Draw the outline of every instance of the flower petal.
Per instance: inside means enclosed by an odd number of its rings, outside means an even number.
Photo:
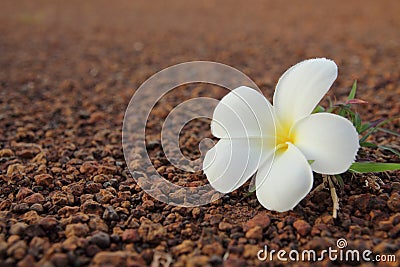
[[[222,139],[211,149],[207,152],[203,162],[203,169],[212,187],[221,192],[224,193],[232,192],[246,182],[248,178],[252,176],[256,171],[262,158],[262,154],[263,150],[262,145],[263,139],[243,139]]]
[[[349,120],[337,115],[329,113],[316,113],[300,121],[295,125],[293,130],[295,134],[295,144],[302,152],[308,160],[314,160],[310,167],[316,172],[326,174],[338,174],[346,171],[354,161],[359,145],[358,134],[355,128]]]
[[[290,68],[282,75],[277,84],[273,99],[273,105],[276,110],[278,118],[285,123],[293,123],[309,115],[327,92],[336,78],[337,76],[337,66],[334,61],[323,58],[305,60],[295,65]]]
[[[287,211],[292,209],[308,194],[312,187],[313,183],[313,176],[311,168],[303,154],[293,145],[288,142],[288,148],[284,151],[280,150],[275,154],[275,158],[271,157],[272,165],[268,163],[260,167],[256,177],[256,193],[259,201],[266,209],[282,212]]]
[[[256,137],[262,137],[266,135],[274,136],[275,131],[273,115],[272,114],[272,107],[268,100],[259,92],[251,88],[245,86],[241,86],[233,90],[228,95],[224,96],[215,109],[213,115],[213,119],[211,123],[211,130],[214,136],[221,138],[233,138]]]

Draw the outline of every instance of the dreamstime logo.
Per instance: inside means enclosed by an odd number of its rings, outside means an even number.
[[[365,250],[361,251],[353,249],[345,249],[348,245],[346,238],[341,238],[336,241],[336,245],[337,249],[330,247],[319,252],[315,250],[304,250],[300,251],[296,250],[291,250],[288,252],[284,250],[273,250],[273,249],[269,251],[267,245],[264,246],[264,249],[259,250],[257,254],[258,260],[263,261],[273,261],[276,259],[283,262],[290,261],[294,262],[303,261],[309,261],[313,262],[318,261],[324,261],[327,257],[330,261],[351,262],[358,262],[362,261],[369,262],[396,262],[396,255],[387,254],[380,255],[376,255],[370,250]]]
[[[243,73],[229,66],[214,62],[197,61],[174,65],[155,74],[143,83],[135,92],[126,110],[124,118],[122,133],[122,143],[126,162],[129,170],[140,187],[147,193],[158,200],[171,205],[190,207],[204,205],[216,200],[224,195],[216,191],[208,183],[201,186],[185,186],[173,183],[160,175],[153,165],[146,146],[146,127],[151,112],[164,96],[179,86],[196,83],[202,83],[216,85],[226,89],[232,90],[240,86],[247,86],[260,91],[256,84]],[[209,97],[196,97],[180,103],[170,111],[162,125],[161,133],[161,149],[166,158],[175,168],[185,172],[194,172],[202,170],[202,162],[201,158],[193,160],[183,155],[179,145],[180,132],[187,123],[195,119],[212,119],[213,112],[219,101]],[[209,139],[200,141],[199,147],[201,154],[205,153],[205,144],[213,141]],[[243,122],[242,127],[246,131]]]

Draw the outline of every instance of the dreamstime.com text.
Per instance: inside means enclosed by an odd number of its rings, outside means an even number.
[[[396,255],[392,254],[385,254],[377,255],[370,250],[365,250],[361,251],[353,249],[345,249],[347,246],[347,241],[343,238],[339,238],[336,243],[337,248],[328,247],[328,248],[321,251],[311,250],[304,250],[300,251],[296,250],[291,250],[288,252],[284,250],[269,250],[266,244],[264,248],[258,251],[257,256],[258,260],[263,261],[273,261],[276,259],[283,262],[292,261],[290,262],[307,261],[313,262],[320,261],[324,261],[327,257],[330,261],[351,262],[358,262],[362,261],[367,262],[396,262]]]

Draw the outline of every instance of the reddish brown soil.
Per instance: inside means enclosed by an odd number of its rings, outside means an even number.
[[[225,63],[247,73],[270,100],[278,77],[290,66],[306,58],[327,57],[335,60],[339,67],[339,76],[329,95],[343,101],[355,78],[359,82],[358,97],[370,102],[358,108],[364,120],[398,116],[400,108],[400,15],[400,1],[313,1],[291,3],[279,1],[218,1],[206,0],[196,2],[172,1],[151,4],[145,1],[62,1],[2,1],[0,11],[0,266],[146,266],[163,266],[162,262],[171,262],[175,266],[245,266],[286,264],[279,260],[260,262],[255,254],[266,245],[271,249],[299,250],[336,248],[337,238],[347,238],[348,248],[361,250],[370,249],[376,254],[392,254],[397,256],[397,263],[376,263],[333,261],[318,262],[323,266],[356,264],[397,266],[400,259],[400,172],[390,172],[382,174],[344,175],[345,188],[338,190],[341,208],[336,219],[332,219],[332,203],[329,191],[325,189],[307,197],[292,212],[280,213],[265,210],[253,195],[247,196],[247,185],[211,204],[197,208],[176,208],[154,200],[141,190],[127,171],[122,151],[121,131],[124,112],[135,89],[151,75],[168,66],[186,61],[207,60]],[[196,154],[194,147],[204,137],[210,136],[208,126],[198,121],[185,128],[184,136],[193,136],[182,141],[184,152],[192,156]],[[399,162],[399,158],[385,151],[362,149],[358,158],[384,162]],[[379,131],[370,141],[399,147],[399,138]],[[386,127],[399,132],[398,119]],[[186,97],[178,93],[171,105],[177,104]],[[165,116],[164,111],[151,114],[156,121]],[[158,135],[157,128],[149,121],[150,134]],[[223,94],[211,90],[207,96],[220,98]],[[168,166],[163,160],[157,160],[157,167]],[[321,176],[315,176],[315,187],[322,182]],[[290,262],[289,265],[308,265],[308,262]],[[159,172],[173,172],[162,167]],[[191,135],[194,130],[203,134]]]

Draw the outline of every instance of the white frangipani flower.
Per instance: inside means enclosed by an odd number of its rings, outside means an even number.
[[[278,82],[273,99],[273,107],[262,94],[255,90],[244,86],[238,87],[222,98],[215,109],[211,125],[211,130],[214,136],[220,138],[217,144],[207,152],[203,164],[203,169],[211,185],[217,190],[224,193],[232,192],[243,184],[256,172],[256,194],[259,201],[265,208],[282,212],[293,209],[311,190],[313,182],[313,171],[324,174],[338,174],[346,171],[354,161],[359,146],[358,135],[355,128],[350,121],[340,116],[329,113],[321,113],[311,114],[314,109],[329,89],[337,76],[337,66],[333,61],[321,58],[302,61],[286,71]]]

